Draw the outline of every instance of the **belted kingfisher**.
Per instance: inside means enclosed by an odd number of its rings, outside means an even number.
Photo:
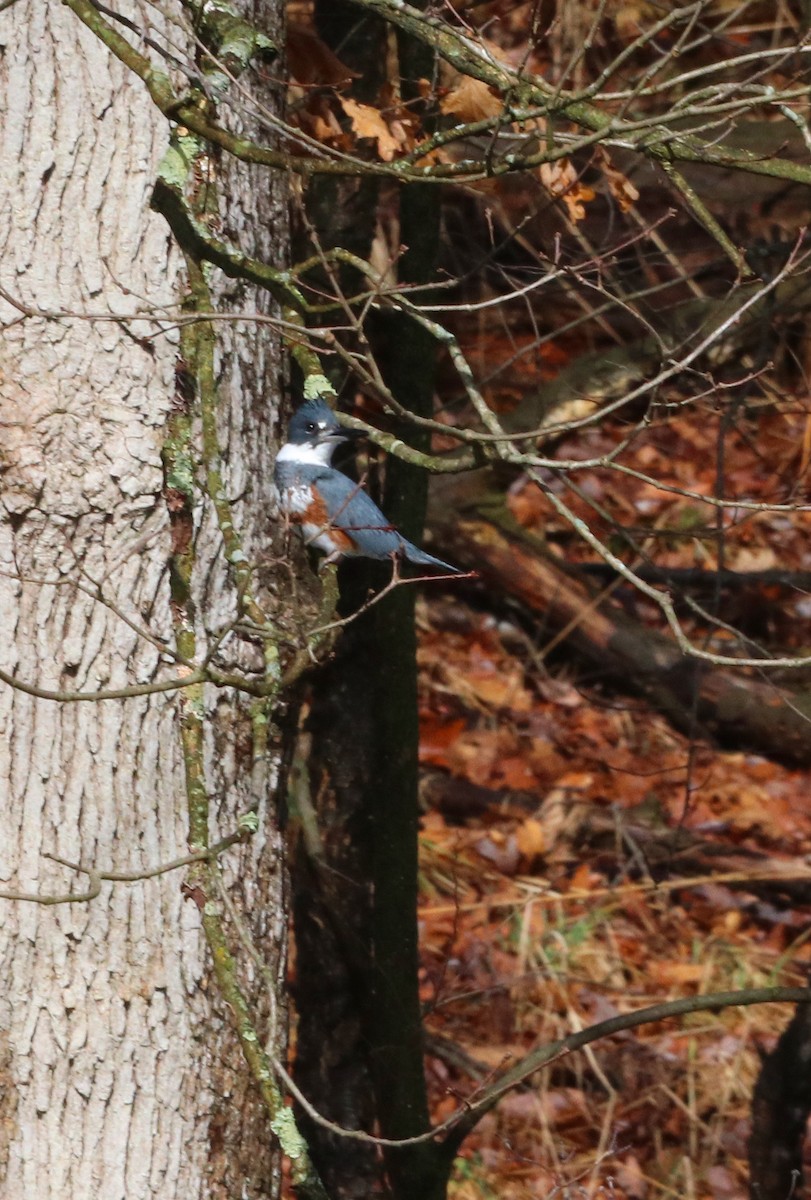
[[[331,466],[331,458],[340,443],[359,435],[356,431],[343,428],[328,405],[322,400],[308,400],[299,407],[290,420],[287,441],[277,454],[274,475],[281,511],[290,522],[299,526],[305,543],[325,552],[325,563],[334,562],[345,556],[384,560],[404,558],[414,564],[432,567],[445,572],[462,574],[457,568],[421,550],[398,532],[359,484]]]

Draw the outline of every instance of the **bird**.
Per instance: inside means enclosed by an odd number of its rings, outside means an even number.
[[[322,566],[347,557],[362,557],[380,560],[392,559],[396,573],[400,559],[451,574],[463,574],[459,569],[420,549],[398,532],[361,486],[331,465],[332,455],[341,443],[362,436],[362,432],[341,427],[331,408],[322,399],[311,399],[301,404],[289,421],[287,440],[280,449],[275,460],[274,477],[280,511],[289,522],[299,527],[305,544],[326,553]]]

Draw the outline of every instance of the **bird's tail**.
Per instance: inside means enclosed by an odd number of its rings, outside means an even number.
[[[407,540],[403,539],[403,553],[406,559],[416,565],[430,566],[450,574],[464,574],[460,569],[420,549]]]

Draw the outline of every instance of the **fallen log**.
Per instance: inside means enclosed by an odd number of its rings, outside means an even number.
[[[578,658],[614,686],[642,695],[680,730],[718,744],[769,757],[791,765],[811,765],[811,692],[793,691],[749,671],[716,666],[685,655],[669,636],[649,629],[628,615],[618,604],[600,596],[585,580],[576,578],[545,549],[541,541],[518,526],[500,500],[485,496],[459,501],[459,485],[444,481],[440,489],[442,503],[432,503],[431,528],[443,554],[465,569],[476,570],[493,593],[519,603],[532,616],[542,618],[550,632],[566,630],[565,641]]]

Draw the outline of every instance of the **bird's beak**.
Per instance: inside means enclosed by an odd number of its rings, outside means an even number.
[[[343,426],[330,434],[330,438],[338,442],[345,441],[355,441],[366,436],[366,431],[349,427]]]

